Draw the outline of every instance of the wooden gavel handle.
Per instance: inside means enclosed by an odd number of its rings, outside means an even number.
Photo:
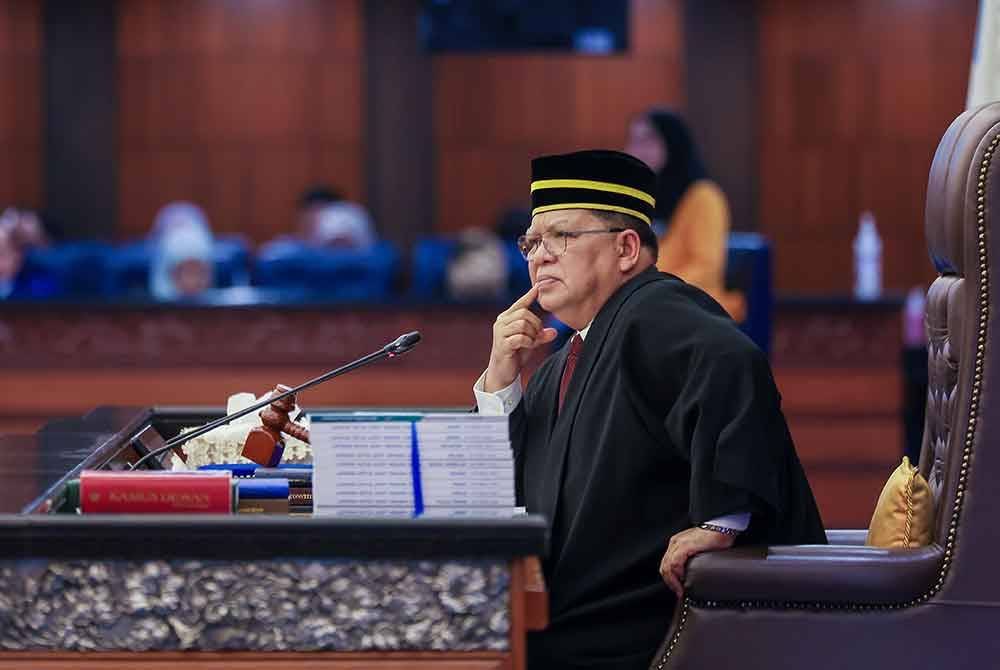
[[[310,436],[309,429],[301,425],[288,420],[281,428],[281,432],[308,444],[310,441]]]
[[[276,432],[282,432],[291,436],[304,442],[309,443],[309,431],[305,427],[295,423],[290,420],[288,413],[284,408],[277,408],[272,405],[263,410],[260,414],[261,421],[264,426]]]

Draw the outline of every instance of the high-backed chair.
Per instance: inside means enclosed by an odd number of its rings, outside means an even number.
[[[689,563],[683,601],[679,604],[662,649],[653,660],[652,668],[872,668],[993,667],[1000,663],[1000,483],[1000,398],[1000,290],[1000,158],[1000,102],[963,113],[947,129],[931,165],[926,210],[926,232],[931,259],[939,275],[928,293],[929,389],[920,470],[930,483],[936,502],[936,537],[932,546],[910,549],[882,549],[864,546],[865,531],[828,531],[830,546],[749,547],[700,555]]]

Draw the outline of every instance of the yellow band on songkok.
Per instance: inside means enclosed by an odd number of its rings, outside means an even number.
[[[605,150],[587,150],[572,153],[540,157],[532,160],[532,180],[531,184],[532,214],[562,209],[589,209],[624,213],[651,225],[655,206],[655,175],[649,167],[637,158],[621,152]]]

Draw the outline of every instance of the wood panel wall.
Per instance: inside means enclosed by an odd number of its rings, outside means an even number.
[[[42,204],[42,121],[41,98],[42,74],[42,20],[40,0],[0,0],[0,111],[0,208],[13,204],[35,208]]]
[[[964,109],[978,2],[974,0],[844,0],[840,2],[788,2],[760,0],[760,227],[775,243],[776,290],[780,293],[812,294],[847,293],[852,289],[852,242],[861,210],[873,210],[883,241],[884,284],[889,289],[904,290],[916,284],[927,284],[933,276],[927,258],[923,227],[926,186],[932,156],[947,125]]]
[[[362,0],[296,0],[289,2],[232,2],[221,0],[126,0],[119,3],[118,52],[120,111],[119,145],[120,167],[119,233],[125,236],[146,233],[158,208],[173,199],[189,199],[204,206],[217,232],[240,232],[259,242],[294,227],[296,199],[302,190],[316,182],[330,182],[352,199],[364,198]]]
[[[492,227],[500,213],[510,206],[529,204],[530,158],[542,154],[588,148],[623,148],[629,118],[655,104],[683,105],[683,4],[678,0],[631,0],[630,51],[610,57],[544,53],[490,54],[444,54],[433,57],[433,86],[437,229],[440,233],[475,226]]]

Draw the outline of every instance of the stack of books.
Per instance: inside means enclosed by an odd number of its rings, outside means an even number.
[[[333,516],[390,517],[430,516],[437,517],[499,517],[512,515],[514,506],[514,478],[507,417],[487,417],[476,414],[445,414],[353,412],[315,414],[311,416],[311,439],[314,459],[313,492],[314,513]]]
[[[425,416],[415,424],[419,459],[419,487],[423,506],[422,515],[429,517],[510,517],[515,503],[513,462],[508,428],[509,422],[507,416],[489,417],[477,415],[438,414]]]
[[[231,464],[209,464],[198,467],[202,471],[222,471],[229,472],[237,482],[237,492],[238,496],[237,513],[285,513],[293,515],[312,515],[312,464],[283,464],[276,467],[266,467],[251,463],[233,463]],[[272,502],[263,503],[264,499]]]

